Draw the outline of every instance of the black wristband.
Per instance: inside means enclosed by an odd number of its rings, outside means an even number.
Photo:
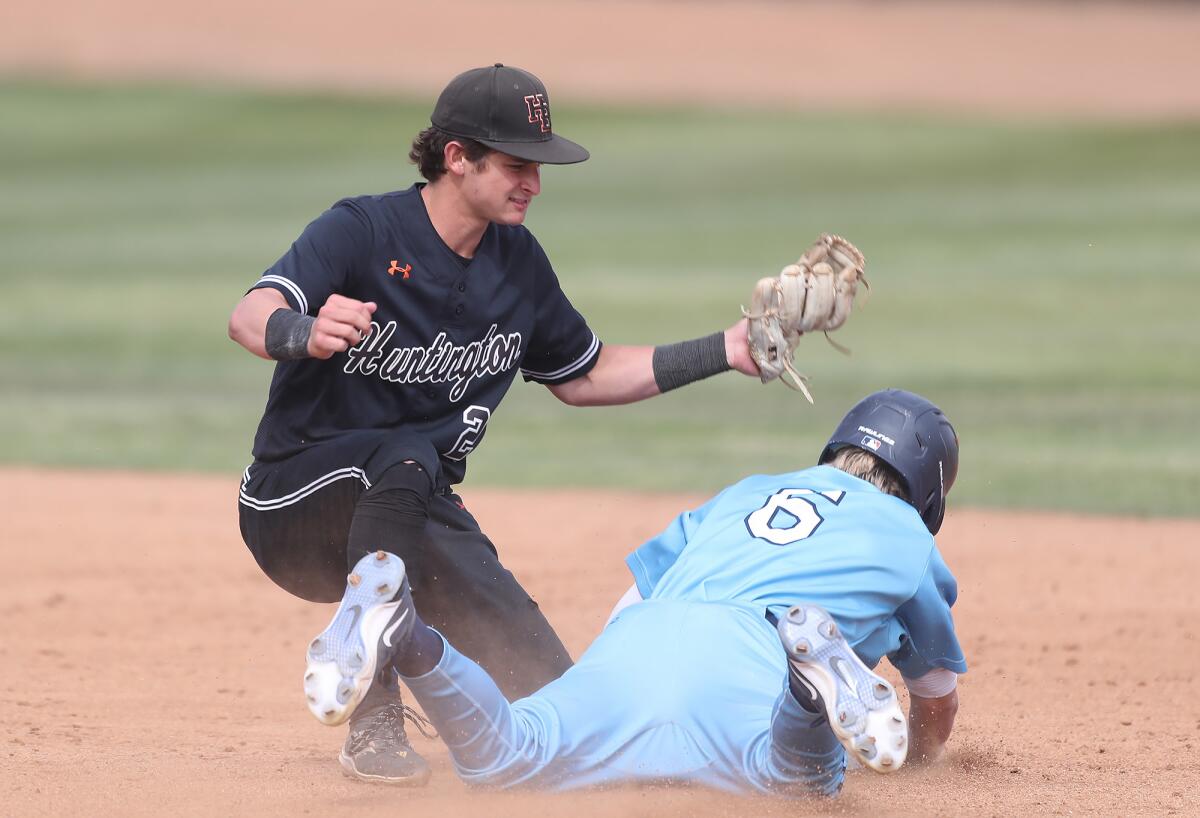
[[[281,307],[271,314],[266,323],[264,343],[267,354],[275,360],[295,360],[309,357],[308,344],[315,318],[301,314],[289,308]]]
[[[702,338],[655,347],[652,360],[655,382],[662,393],[731,369],[727,359],[723,331]]]

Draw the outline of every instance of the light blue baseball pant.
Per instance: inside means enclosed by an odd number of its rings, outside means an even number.
[[[786,658],[775,631],[758,609],[738,604],[650,600],[624,609],[569,671],[534,694],[509,704],[487,673],[448,644],[438,667],[423,676],[403,679],[448,746],[459,776],[469,784],[496,787],[527,787],[563,790],[624,782],[665,780],[701,784],[731,792],[780,794],[790,796],[833,795],[841,788],[846,756],[824,717],[805,712],[787,690]]]

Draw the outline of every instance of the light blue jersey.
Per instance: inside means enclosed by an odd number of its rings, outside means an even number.
[[[873,668],[885,654],[907,678],[915,678],[938,666],[961,674],[967,670],[949,609],[957,597],[957,584],[913,506],[833,467],[819,466],[788,474],[751,476],[726,489],[699,509],[679,515],[667,529],[632,553],[626,560],[644,599],[743,602],[780,615],[800,599],[822,606],[834,616],[847,639],[864,662]]]
[[[534,694],[510,704],[483,670],[448,645],[439,665],[426,676],[405,680],[447,743],[459,775],[468,782],[487,786],[565,789],[633,781],[667,780],[696,783],[729,791],[805,795],[837,792],[843,778],[845,754],[823,716],[806,713],[787,690],[787,659],[767,612],[779,615],[801,601],[828,609],[864,663],[874,666],[884,654],[910,679],[938,667],[964,673],[966,667],[950,614],[957,586],[917,512],[910,505],[834,468],[822,466],[784,475],[750,477],[727,489],[700,508],[680,515],[664,532],[642,545],[626,559],[645,601],[624,608],[569,671]]]

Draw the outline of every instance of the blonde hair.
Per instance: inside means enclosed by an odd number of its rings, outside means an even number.
[[[873,484],[883,492],[901,499],[907,502],[911,502],[903,479],[895,469],[879,458],[867,451],[854,446],[846,446],[837,450],[825,463]]]

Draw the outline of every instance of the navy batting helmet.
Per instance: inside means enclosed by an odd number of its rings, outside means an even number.
[[[956,478],[958,465],[958,439],[953,427],[938,407],[919,395],[898,389],[889,389],[868,395],[847,413],[824,448],[819,463],[828,462],[837,450],[846,446],[855,446],[871,453],[893,467],[904,481],[910,500],[931,533],[936,534],[941,526],[945,509],[945,499]]]

